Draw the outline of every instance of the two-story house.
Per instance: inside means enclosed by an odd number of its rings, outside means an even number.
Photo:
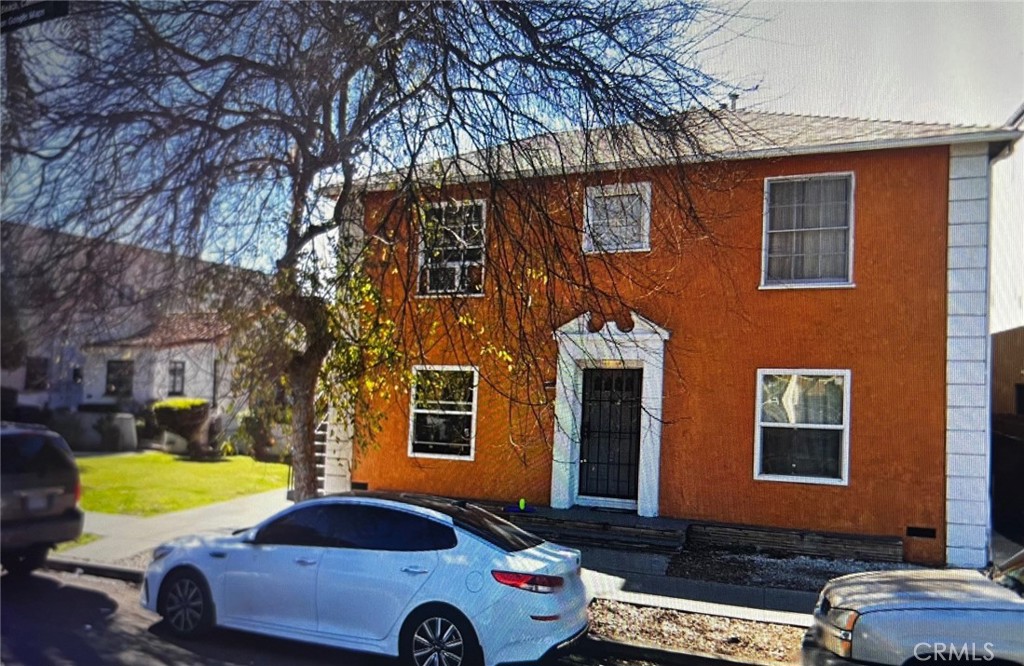
[[[1022,134],[1014,129],[725,111],[700,139],[713,157],[652,152],[639,160],[602,159],[599,145],[576,162],[562,142],[561,168],[528,180],[474,178],[471,166],[460,169],[463,180],[409,213],[418,232],[393,237],[387,251],[401,255],[416,279],[401,281],[399,267],[383,278],[390,301],[426,312],[437,308],[440,325],[429,328],[402,318],[400,326],[419,327],[420,357],[408,361],[414,388],[385,405],[376,444],[357,452],[353,479],[370,487],[505,501],[521,498],[556,508],[588,506],[709,522],[900,538],[907,561],[965,566],[986,565],[990,526],[989,349],[988,327],[990,167]],[[563,218],[565,233],[533,245],[572,244],[579,262],[541,277],[524,270],[522,284],[510,285],[494,266],[509,264],[510,224],[492,225],[496,215],[520,219],[517,255],[530,231],[530,208],[542,204]],[[538,359],[540,391],[520,400],[516,354],[527,348]],[[606,298],[558,300],[573,271],[588,271]],[[396,191],[384,186],[366,196],[366,224],[372,228],[396,203]],[[522,322],[522,347],[496,349],[485,341],[488,327],[513,327]],[[563,319],[544,331],[527,311],[533,304],[555,301]],[[620,294],[632,311],[602,311],[609,294]],[[512,288],[536,290],[515,305],[502,295]],[[685,196],[676,189],[680,169],[693,173]]]

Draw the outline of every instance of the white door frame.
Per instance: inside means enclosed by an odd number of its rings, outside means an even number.
[[[659,512],[660,459],[665,342],[670,338],[670,332],[635,313],[630,313],[633,325],[630,331],[622,331],[614,322],[609,322],[598,331],[590,331],[591,314],[585,313],[562,326],[553,334],[559,346],[557,369],[551,491],[551,507],[565,508],[580,505],[635,509],[640,516],[655,517]],[[579,497],[580,426],[582,414],[583,371],[588,368],[638,368],[643,370],[641,401],[638,497],[637,502],[602,498]]]

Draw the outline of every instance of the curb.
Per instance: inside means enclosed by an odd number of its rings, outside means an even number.
[[[89,575],[120,580],[136,584],[141,584],[144,577],[144,572],[137,569],[70,559],[49,557],[44,565],[45,569],[74,573],[81,573]]]
[[[649,661],[676,666],[722,666],[722,664],[731,664],[735,666],[779,666],[779,662],[741,659],[725,655],[692,652],[679,648],[670,648],[642,642],[625,642],[589,635],[575,645],[576,650],[590,657],[605,657],[612,656],[632,660]]]

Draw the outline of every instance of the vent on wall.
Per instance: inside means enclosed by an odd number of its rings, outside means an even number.
[[[936,529],[934,528],[919,527],[913,526],[908,526],[906,529],[906,536],[911,537],[927,538],[932,539],[936,538]]]

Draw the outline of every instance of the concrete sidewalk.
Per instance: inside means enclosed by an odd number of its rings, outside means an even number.
[[[584,583],[593,597],[641,605],[755,621],[806,627],[810,625],[816,593],[766,588],[758,588],[678,578],[665,575],[668,556],[583,547]],[[193,509],[146,518],[86,512],[84,531],[101,536],[99,540],[50,556],[51,566],[64,570],[79,568],[95,574],[133,578],[133,572],[141,573],[153,548],[171,539],[188,534],[226,533],[253,525],[291,504],[286,498],[284,488]]]

